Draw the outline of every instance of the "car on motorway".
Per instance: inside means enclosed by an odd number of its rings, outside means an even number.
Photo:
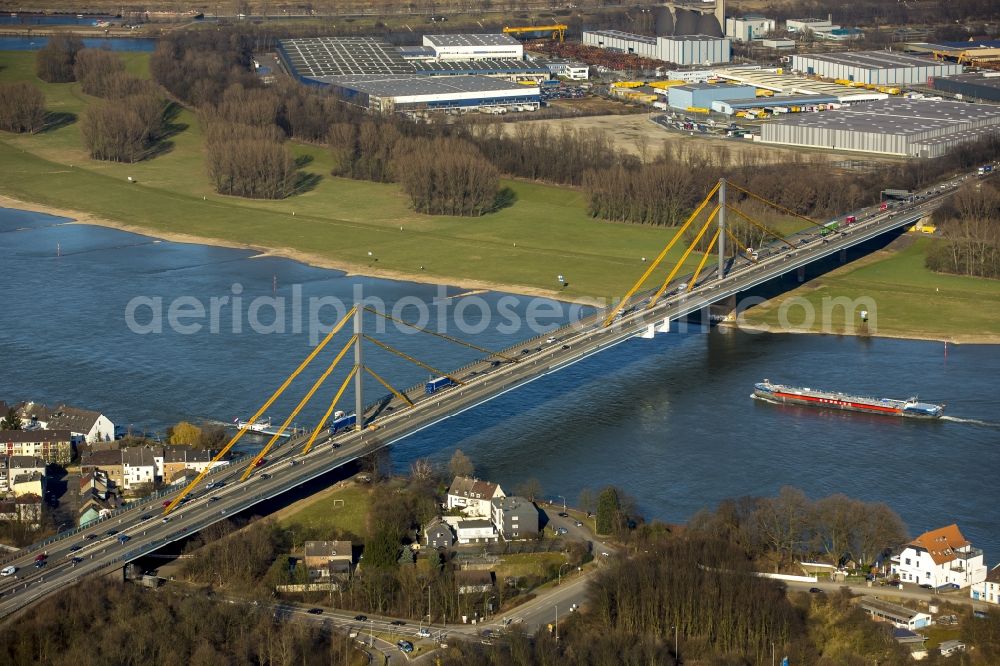
[[[546,341],[547,344],[551,344],[557,341],[557,338],[553,337],[549,337]]]
[[[129,541],[131,537],[125,534],[122,534],[118,536],[118,541],[120,544],[124,544],[128,541]]]
[[[79,563],[83,561],[82,557],[76,556],[78,557],[73,557],[71,561],[73,565],[79,564]]]
[[[153,517],[152,514],[145,514],[140,517],[140,521],[145,521],[150,519]]]
[[[109,529],[104,533],[108,536],[113,536],[118,533],[118,529]]]
[[[40,553],[33,559],[36,563],[47,559],[47,553]]]
[[[403,652],[408,654],[413,652],[414,648],[413,644],[409,641],[405,640],[400,640],[397,644],[398,648]]]
[[[219,501],[220,498],[216,496],[213,496],[209,498],[208,501],[211,502]]]
[[[0,571],[0,576],[7,577],[12,575],[16,573],[17,569],[15,566],[8,566],[1,570]]]
[[[368,620],[368,616],[361,614],[354,616],[355,621],[363,622]]]
[[[407,623],[406,622],[399,620],[394,620],[390,622],[391,625],[396,626],[403,626]]]
[[[83,546],[83,544],[76,544],[69,548],[70,553],[71,552],[75,552],[81,550]]]
[[[169,516],[166,516],[161,519],[162,524],[163,523],[165,523],[169,522],[170,518]]]
[[[266,480],[272,478],[272,474],[265,473],[260,475],[261,480]],[[334,445],[334,449],[338,447],[338,445]]]
[[[810,593],[821,593],[824,591],[823,590],[817,587],[811,587],[809,590]]]
[[[98,535],[94,533],[91,533],[84,536],[85,541],[86,540],[90,540],[97,539]]]
[[[47,562],[47,560],[43,559],[41,560],[36,560],[35,563],[35,567],[40,569],[41,568],[45,566]]]
[[[315,615],[321,615],[324,611],[320,608],[312,608],[307,611],[307,613]]]
[[[255,464],[253,465],[256,467],[260,467],[266,464],[267,460],[266,458],[262,458],[258,460],[257,460]]]

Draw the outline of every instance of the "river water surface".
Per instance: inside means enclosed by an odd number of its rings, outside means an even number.
[[[955,521],[992,564],[1000,560],[1000,409],[997,402],[1000,347],[915,341],[694,330],[627,342],[397,443],[391,456],[401,470],[423,455],[445,463],[457,446],[476,462],[478,475],[499,481],[508,492],[529,476],[541,480],[546,496],[575,501],[581,489],[615,484],[635,497],[646,516],[679,522],[725,498],[749,494],[774,494],[782,485],[795,485],[814,498],[838,492],[869,501],[884,501],[901,514],[913,535]],[[227,422],[251,413],[311,349],[306,320],[301,333],[234,332],[226,319],[218,332],[137,334],[126,325],[125,310],[134,297],[161,298],[165,304],[183,296],[207,302],[210,297],[233,295],[235,283],[246,302],[258,296],[337,297],[351,303],[357,286],[391,306],[405,298],[431,303],[442,294],[435,286],[350,276],[248,251],[168,242],[38,214],[0,209],[0,276],[4,297],[0,313],[0,399],[67,403],[100,410],[120,424],[156,432],[181,419]],[[948,421],[927,422],[768,404],[750,399],[753,382],[766,378],[785,383],[947,403]],[[392,326],[377,336],[440,370],[457,367],[481,354],[436,338],[403,334]],[[369,346],[365,362],[400,388],[427,380],[429,372]],[[449,327],[449,332],[493,350],[529,337],[530,331],[504,332],[494,323],[473,336]],[[295,395],[280,399],[268,413],[278,419],[286,416],[317,371],[304,373]],[[532,300],[491,293],[478,296],[493,309],[505,298],[510,312],[523,316]],[[311,425],[326,405],[307,406],[297,422]],[[447,298],[437,311],[453,318],[460,299]],[[386,392],[373,380],[365,384],[368,400]],[[466,307],[464,321],[477,324],[479,309]],[[344,332],[331,345],[339,349],[346,339]],[[332,389],[321,391],[318,403],[329,399]]]

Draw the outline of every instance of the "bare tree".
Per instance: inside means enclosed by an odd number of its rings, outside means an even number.
[[[452,478],[457,477],[472,477],[475,471],[474,466],[470,458],[463,453],[460,449],[456,449],[449,462],[448,469]]]
[[[39,131],[45,123],[45,98],[43,93],[36,87],[26,82],[0,84],[0,129],[10,132],[23,133],[31,133]]]

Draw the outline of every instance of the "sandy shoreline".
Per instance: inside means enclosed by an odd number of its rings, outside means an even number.
[[[545,298],[594,306],[602,305],[594,298],[567,299],[555,291],[517,285],[493,283],[470,279],[444,279],[436,281],[424,275],[349,263],[290,248],[270,248],[187,234],[156,230],[106,219],[89,213],[53,207],[0,195],[0,207],[37,212],[70,219],[71,223],[95,225],[148,236],[172,242],[251,250],[257,253],[257,257],[274,256],[293,260],[308,265],[326,269],[339,270],[347,274],[436,285],[448,285],[472,291],[494,291]],[[1000,335],[964,335],[940,336],[899,333],[888,334],[871,334],[875,338],[904,339],[959,344],[1000,344]],[[781,329],[762,324],[744,324],[739,326],[723,323],[725,327],[747,331],[794,334],[833,335],[860,335],[856,333],[823,332],[805,329]]]
[[[567,298],[557,291],[512,284],[495,283],[479,280],[460,278],[429,279],[428,275],[380,268],[343,261],[291,248],[266,247],[209,237],[152,229],[111,220],[93,214],[24,201],[0,194],[0,207],[10,208],[42,213],[71,219],[73,224],[85,224],[105,227],[148,236],[172,242],[250,250],[256,253],[255,258],[273,256],[292,260],[314,267],[341,271],[347,274],[425,284],[453,286],[470,291],[494,291],[594,306],[603,305],[596,299],[587,297]]]

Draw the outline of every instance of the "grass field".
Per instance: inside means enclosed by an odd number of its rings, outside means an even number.
[[[350,485],[322,495],[295,511],[281,517],[278,522],[282,527],[294,529],[298,526],[311,530],[331,532],[335,530],[351,533],[363,538],[367,535],[367,516],[370,505],[370,493],[367,487],[354,485]]]
[[[989,339],[1000,343],[1000,281],[941,274],[928,270],[923,263],[927,247],[939,239],[923,237],[897,240],[902,249],[881,251],[866,258],[847,265],[747,312],[744,316],[748,323],[782,328],[780,313],[783,304],[797,298],[805,299],[819,315],[823,310],[824,300],[845,296],[850,299],[870,298],[874,304],[872,333],[885,336],[918,337],[964,341]],[[845,321],[844,309],[834,309],[829,328],[825,330],[820,316],[807,330],[837,333],[846,332],[850,324],[858,325],[857,314],[851,322]],[[786,306],[786,320],[798,328],[804,321],[803,308]]]

